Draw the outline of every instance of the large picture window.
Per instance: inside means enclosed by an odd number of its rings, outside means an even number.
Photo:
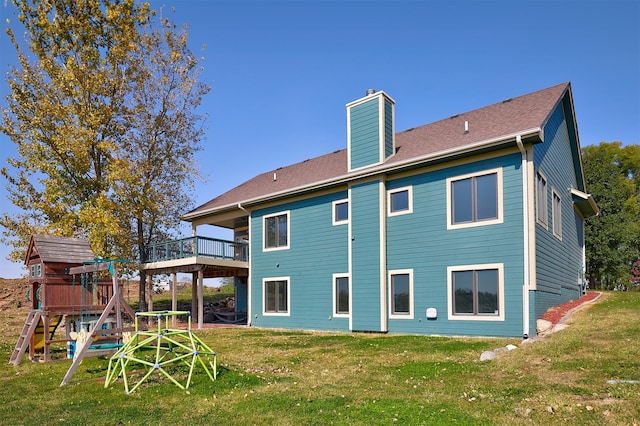
[[[273,250],[288,249],[289,247],[290,236],[289,225],[289,211],[263,217],[264,219],[264,250]]]
[[[345,274],[333,274],[333,296],[334,316],[338,317],[343,316],[348,316],[350,312],[349,306],[350,302],[349,275]]]
[[[448,228],[454,228],[502,223],[502,168],[479,173],[466,175],[447,179],[447,214]]]
[[[393,271],[389,271],[389,317],[394,318],[409,319],[413,318],[413,270],[395,270]]]
[[[449,289],[448,293],[449,303],[449,319],[504,320],[503,268],[502,264],[493,264],[491,265],[472,265],[448,268],[448,277]]]
[[[289,315],[289,277],[280,277],[278,278],[269,278],[263,280],[263,315]]]

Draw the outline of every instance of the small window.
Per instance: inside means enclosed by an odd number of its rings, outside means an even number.
[[[42,264],[38,264],[37,267],[37,275],[38,277],[42,277]]]
[[[406,187],[388,191],[388,216],[412,213],[412,187]]]
[[[409,319],[413,318],[413,270],[397,270],[389,272],[389,282],[390,314],[390,318],[396,318]]]
[[[333,212],[333,223],[334,225],[347,223],[349,218],[349,205],[348,200],[341,200],[332,202]]]
[[[447,179],[447,220],[449,229],[474,226],[502,223],[502,168],[489,171]]]
[[[502,264],[495,265],[475,265],[463,267],[448,267],[449,297],[449,319],[503,320],[504,316],[503,293]]]
[[[30,268],[30,273],[32,278],[35,278],[36,274],[36,272],[35,265],[31,265]]]
[[[272,250],[289,249],[289,211],[267,216],[264,217],[264,250]]]
[[[289,315],[289,277],[284,277],[282,278],[272,278],[263,280],[263,303],[264,301],[263,312],[266,315]]]
[[[350,299],[349,280],[349,276],[345,274],[333,274],[333,280],[334,284],[333,288],[334,302],[334,316],[348,316],[350,311],[349,309]]]
[[[537,175],[536,190],[536,214],[538,222],[546,227],[548,223],[548,213],[547,190],[547,184],[546,179],[538,171]]]
[[[562,238],[562,211],[561,198],[557,192],[553,191],[552,217],[553,223],[553,231],[554,235],[560,239]]]

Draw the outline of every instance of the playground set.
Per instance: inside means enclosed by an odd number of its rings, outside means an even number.
[[[31,360],[51,361],[51,344],[67,344],[67,357],[74,359],[60,386],[68,384],[85,356],[123,355],[120,366],[127,393],[129,392],[125,366],[131,361],[138,362],[134,352],[152,348],[158,353],[173,352],[172,356],[157,359],[152,366],[154,370],[162,372],[183,389],[189,386],[194,365],[198,362],[204,366],[209,377],[215,378],[215,354],[203,343],[192,334],[190,316],[188,330],[174,333],[167,328],[155,335],[178,336],[167,341],[165,337],[154,339],[139,339],[147,333],[140,325],[137,317],[149,314],[136,313],[123,298],[117,268],[127,261],[95,258],[88,242],[83,239],[44,235],[32,235],[25,260],[30,273],[28,296],[30,309],[9,361],[18,366],[27,351]],[[176,359],[185,363],[186,356],[175,356],[189,346],[191,355],[189,376],[185,386],[181,385],[161,367],[170,359]],[[206,360],[213,371],[213,376],[200,355],[213,358],[213,364]],[[55,333],[64,324],[64,339]],[[118,378],[110,373],[107,384]],[[159,328],[161,322],[156,313],[152,313],[158,320]],[[138,387],[149,374],[131,390]],[[189,345],[183,342],[185,335]],[[135,319],[135,328],[131,325]],[[173,317],[179,313],[171,313]],[[135,335],[128,339],[134,331]]]
[[[181,389],[189,389],[194,369],[197,365],[201,366],[212,381],[216,380],[217,375],[216,354],[192,332],[191,314],[187,311],[161,311],[156,312],[136,312],[135,326],[136,332],[110,359],[107,375],[105,382],[105,388],[122,376],[126,394],[133,392],[154,373],[158,372],[165,376],[172,382]],[[176,329],[170,329],[168,325],[170,317],[174,321],[177,316],[188,316],[188,330]],[[138,326],[140,317],[150,317],[156,319],[157,329],[148,331]],[[185,370],[186,378],[184,385],[176,377],[181,367]],[[146,373],[136,376],[137,371],[146,369]],[[136,380],[135,384],[130,388],[129,383]]]

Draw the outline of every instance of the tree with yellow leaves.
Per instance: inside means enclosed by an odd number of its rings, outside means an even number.
[[[199,81],[200,60],[187,48],[187,29],[177,30],[170,21],[155,14],[146,3],[137,4],[132,0],[14,0],[18,19],[25,30],[24,41],[17,39],[10,27],[7,32],[16,50],[19,65],[6,77],[11,91],[3,108],[0,129],[15,143],[17,154],[2,170],[11,201],[21,213],[0,218],[4,242],[12,247],[11,259],[22,261],[30,234],[41,233],[88,238],[96,255],[131,259],[135,265],[145,244],[172,236],[180,215],[191,202],[195,157],[203,137],[203,118],[195,112],[209,87]],[[144,286],[140,286],[142,307],[145,299]]]

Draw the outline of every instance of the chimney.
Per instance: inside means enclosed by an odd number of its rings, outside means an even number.
[[[348,165],[349,171],[355,170],[376,165],[383,163],[395,153],[395,136],[394,109],[395,101],[383,91],[377,91],[368,88],[364,97],[346,105],[347,113]]]

